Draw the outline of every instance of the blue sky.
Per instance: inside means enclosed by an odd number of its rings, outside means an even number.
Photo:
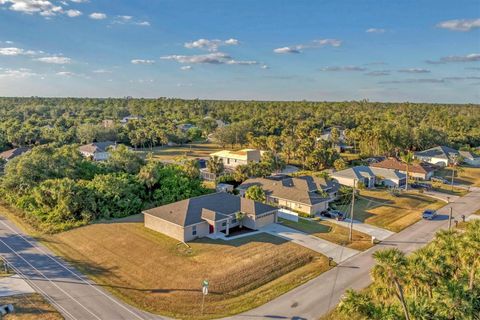
[[[162,97],[229,99],[308,100],[336,100],[368,99],[375,101],[463,102],[480,103],[480,1],[410,0],[335,0],[330,1],[312,0],[202,0],[115,0],[0,0],[0,96],[19,96]]]

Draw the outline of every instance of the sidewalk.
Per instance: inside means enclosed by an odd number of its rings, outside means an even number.
[[[29,284],[18,275],[14,275],[7,277],[0,277],[0,297],[10,296],[15,295],[33,293],[35,292]]]

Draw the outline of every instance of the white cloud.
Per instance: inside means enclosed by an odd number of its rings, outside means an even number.
[[[385,76],[390,75],[390,71],[388,70],[375,70],[377,71],[372,71],[365,73],[365,75],[370,76]]]
[[[102,20],[107,18],[107,15],[103,13],[93,12],[95,13],[93,13],[88,16],[92,19],[97,20]]]
[[[184,66],[180,67],[180,70],[184,71],[188,71],[193,69],[192,66],[187,65],[189,66]]]
[[[409,68],[407,69],[402,69],[398,70],[398,72],[405,73],[430,73],[431,71],[427,69],[419,68]]]
[[[3,69],[5,70],[0,69],[0,79],[10,78],[13,79],[20,79],[27,78],[39,75],[33,72],[29,69],[23,68],[19,68],[21,69]]]
[[[90,1],[88,0],[70,0],[71,2],[78,3],[86,3]]]
[[[135,20],[133,16],[127,15],[117,15],[113,20],[111,23],[112,24],[129,25],[146,26],[150,26],[150,22],[146,21],[141,21]]]
[[[350,71],[365,71],[366,69],[366,68],[355,66],[328,66],[330,67],[326,67],[319,70],[323,71],[332,72],[345,71],[349,72]]]
[[[264,64],[259,68],[264,69],[269,69],[269,66],[265,64]]]
[[[103,74],[112,73],[112,71],[104,69],[95,69],[97,70],[93,70],[92,72],[98,74]]]
[[[231,38],[227,40],[223,41],[224,40],[215,39],[211,40],[202,38],[195,41],[189,42],[187,42],[183,45],[187,48],[192,49],[194,48],[203,49],[214,52],[214,51],[218,51],[219,47],[224,46],[238,45],[239,41],[236,39]]]
[[[289,46],[281,47],[274,49],[273,52],[279,54],[297,54],[301,53],[305,49],[320,48],[328,46],[335,47],[339,47],[342,45],[342,41],[337,39],[317,39],[319,40],[313,40],[311,43],[307,44],[301,44],[293,46]]]
[[[141,21],[139,22],[138,22],[133,23],[139,26],[149,26],[151,25],[150,22],[146,21]]]
[[[30,50],[25,50],[21,48],[13,47],[3,47],[5,48],[0,48],[0,56],[16,56],[23,55],[32,56],[40,53],[42,52]]]
[[[82,13],[82,12],[78,10],[70,9],[66,11],[65,10],[65,14],[70,17],[77,17],[83,14]]]
[[[56,75],[61,76],[68,77],[75,76],[76,74],[72,72],[66,71],[60,71],[62,72],[57,72]]]
[[[385,31],[387,30],[380,28],[370,28],[365,31],[367,33],[375,33],[379,34],[387,32]]]
[[[180,63],[187,64],[223,64],[226,60],[231,58],[230,56],[224,53],[220,52],[209,53],[211,54],[199,55],[174,55],[164,56],[160,59],[168,60],[172,60]]]
[[[453,31],[457,31],[466,32],[476,28],[480,28],[480,18],[478,19],[462,19],[450,20],[441,22],[436,26],[439,28],[447,29]]]
[[[44,63],[53,64],[69,64],[71,63],[71,59],[67,57],[59,56],[49,56],[45,57],[37,58],[36,60]]]
[[[47,0],[0,0],[0,5],[5,4],[9,5],[10,10],[24,13],[29,14],[33,14],[37,13],[46,16],[54,15],[57,12],[61,11],[63,9],[59,6],[56,6],[51,2]]]
[[[131,63],[134,64],[143,64],[150,65],[155,63],[155,61],[154,60],[138,59],[135,59],[131,60]]]
[[[473,53],[463,56],[450,56],[442,57],[438,60],[427,60],[426,62],[430,64],[441,64],[445,63],[462,62],[471,62],[480,61],[480,53]]]

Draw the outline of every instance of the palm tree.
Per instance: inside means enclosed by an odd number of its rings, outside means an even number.
[[[406,178],[405,191],[408,191],[409,172],[409,167],[414,161],[414,154],[410,151],[406,152],[401,155],[401,159],[406,165]]]
[[[224,172],[224,165],[222,160],[217,156],[213,156],[207,163],[207,167],[208,171],[215,174],[215,175],[219,175]]]
[[[371,273],[373,280],[386,290],[386,292],[390,294],[393,292],[401,304],[403,309],[406,320],[410,320],[410,319],[404,295],[403,287],[405,270],[407,265],[407,260],[404,253],[395,248],[393,249],[389,249],[377,251],[372,255],[376,259],[376,264]]]

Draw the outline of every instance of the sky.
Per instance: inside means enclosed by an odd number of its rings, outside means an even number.
[[[214,99],[340,101],[366,99],[373,101],[402,102],[480,103],[480,0],[329,0],[109,0],[0,0],[0,96],[113,97],[168,97]]]

